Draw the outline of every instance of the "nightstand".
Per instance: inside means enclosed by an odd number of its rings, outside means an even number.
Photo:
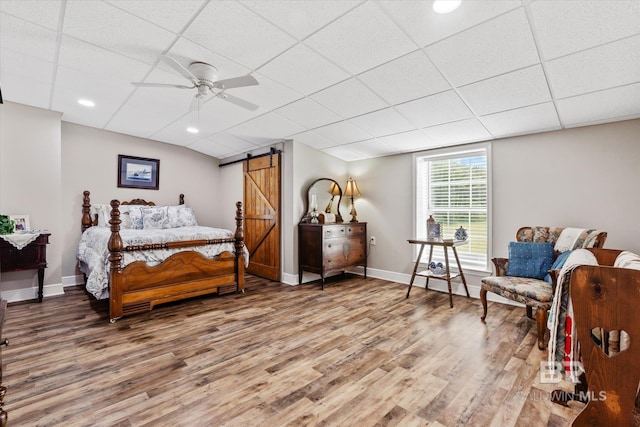
[[[44,269],[47,267],[46,254],[46,246],[49,242],[50,233],[42,233],[32,242],[20,250],[15,247],[4,239],[0,239],[0,272],[9,272],[38,269],[38,301],[42,303],[43,295]]]

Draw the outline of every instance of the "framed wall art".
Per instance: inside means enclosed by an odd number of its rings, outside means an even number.
[[[145,158],[125,155],[118,155],[118,187],[129,188],[148,189],[159,190],[159,168],[160,160],[156,159]]]

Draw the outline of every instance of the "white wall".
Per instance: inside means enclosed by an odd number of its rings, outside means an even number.
[[[283,173],[283,187],[285,191],[283,199],[283,273],[282,281],[291,284],[298,284],[298,267],[297,263],[298,257],[297,226],[304,213],[307,187],[315,180],[319,178],[331,178],[339,182],[343,189],[348,177],[347,171],[348,163],[295,141],[286,141],[285,146],[285,158]],[[345,213],[345,206],[341,205],[341,212],[344,218],[349,218]],[[317,276],[309,273],[309,278],[316,278]],[[307,280],[307,272],[303,280]]]
[[[185,195],[185,203],[194,209],[199,225],[218,226],[224,218],[234,216],[235,208],[232,204],[223,207],[220,202],[220,169],[216,159],[183,147],[64,122],[62,126],[62,187],[63,231],[66,238],[64,245],[63,266],[63,276],[77,275],[75,255],[81,232],[81,225],[83,190],[90,190],[92,203],[107,204],[113,199],[128,200],[135,198],[142,198],[160,205],[177,205],[181,193]],[[159,190],[121,188],[117,187],[118,154],[160,159]]]
[[[601,229],[609,232],[605,247],[640,251],[640,200],[637,196],[637,186],[640,181],[640,120],[627,121],[502,139],[492,142],[492,161],[493,185],[491,197],[493,217],[490,256],[507,256],[508,242],[514,240],[516,229],[525,225],[570,226]],[[349,162],[349,173],[356,179],[363,196],[356,200],[359,221],[368,221],[368,235],[376,235],[377,245],[371,248],[368,263],[370,275],[407,283],[415,258],[414,247],[405,241],[413,235],[413,201],[412,154]],[[476,295],[483,272],[468,272],[467,279],[472,287],[471,293]],[[463,292],[458,285],[453,291]]]
[[[47,248],[48,267],[45,271],[45,284],[61,285],[61,265],[64,237],[64,233],[61,226],[61,163],[61,140],[60,113],[8,102],[0,106],[0,213],[7,215],[12,214],[25,214],[29,216],[31,229],[47,229],[51,232],[50,243]],[[37,270],[7,273],[2,275],[2,284],[3,298],[11,300],[16,299],[34,298],[37,294]]]

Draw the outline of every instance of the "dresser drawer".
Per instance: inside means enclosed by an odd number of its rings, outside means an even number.
[[[325,269],[330,270],[353,265],[363,262],[365,258],[365,244],[363,236],[355,236],[333,241],[326,241],[324,248],[324,261]]]
[[[347,236],[365,234],[366,230],[366,226],[363,224],[348,224],[350,225],[346,225],[346,234]]]
[[[329,239],[343,237],[346,235],[346,228],[348,227],[341,225],[337,226],[327,226],[323,227],[323,234],[325,239]]]

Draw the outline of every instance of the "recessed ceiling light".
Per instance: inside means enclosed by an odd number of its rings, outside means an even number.
[[[193,127],[189,127],[185,130],[188,130],[186,131],[193,134],[197,134],[199,131],[197,128]]]
[[[78,102],[79,104],[84,106],[87,107],[95,107],[95,103],[93,101],[86,99],[79,99]]]
[[[461,3],[461,0],[435,0],[433,3],[433,8],[435,12],[442,14],[451,12],[459,7]]]

